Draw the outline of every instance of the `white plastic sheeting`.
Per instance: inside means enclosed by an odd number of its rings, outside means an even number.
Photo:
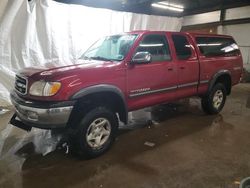
[[[124,12],[120,12],[104,9],[91,8],[79,5],[71,5],[58,3],[50,0],[33,0],[29,4],[27,0],[0,0],[0,7],[5,7],[0,10],[0,25],[0,106],[6,106],[10,105],[9,95],[9,91],[13,88],[15,72],[25,67],[33,66],[44,66],[51,63],[59,65],[69,64],[75,61],[86,49],[89,45],[102,36],[127,31],[143,29],[177,31],[181,30],[182,18],[143,15]]]

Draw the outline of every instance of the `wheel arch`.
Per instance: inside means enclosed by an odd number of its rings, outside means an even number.
[[[231,72],[227,70],[222,70],[214,74],[214,76],[213,76],[211,81],[209,82],[208,93],[212,90],[213,86],[217,83],[221,83],[225,85],[227,91],[227,95],[229,95],[231,92],[232,83],[231,76]]]
[[[128,118],[128,110],[127,105],[124,94],[122,92],[118,87],[112,85],[104,84],[100,84],[98,85],[90,86],[82,89],[70,97],[71,100],[76,100],[77,102],[78,103],[74,107],[76,111],[80,109],[85,107],[85,105],[105,105],[111,108],[116,113],[118,113],[119,117],[120,120],[126,124],[127,124]],[[73,116],[72,118],[74,122],[75,121]],[[72,112],[74,113],[74,108]],[[74,114],[71,115],[74,116]]]

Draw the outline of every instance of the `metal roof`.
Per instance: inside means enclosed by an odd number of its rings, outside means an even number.
[[[54,1],[70,4],[78,4],[92,7],[101,8],[105,8],[120,11],[139,13],[151,15],[173,16],[178,17],[199,13],[208,12],[221,9],[237,7],[243,6],[250,5],[250,0],[56,0]],[[151,6],[152,3],[158,3],[164,1],[176,5],[180,5],[184,7],[184,12],[178,12],[170,10],[165,9],[161,9]]]

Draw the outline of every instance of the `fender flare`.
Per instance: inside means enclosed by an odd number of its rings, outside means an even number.
[[[221,70],[219,71],[213,75],[213,76],[209,83],[208,90],[208,94],[210,92],[218,78],[223,75],[228,75],[231,79],[231,72],[228,70]]]
[[[91,94],[94,94],[104,92],[111,92],[116,94],[121,100],[123,105],[121,113],[123,112],[123,114],[121,114],[125,117],[120,117],[123,122],[126,123],[128,122],[128,109],[124,94],[122,92],[119,88],[113,85],[105,84],[97,84],[99,85],[95,85],[84,88],[80,90],[74,94],[69,98],[72,100],[77,100]],[[119,115],[121,115],[120,113]]]

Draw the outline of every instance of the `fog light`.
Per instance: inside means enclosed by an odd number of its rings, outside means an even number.
[[[27,114],[27,118],[30,120],[34,121],[38,121],[38,114],[36,112],[28,111]]]

